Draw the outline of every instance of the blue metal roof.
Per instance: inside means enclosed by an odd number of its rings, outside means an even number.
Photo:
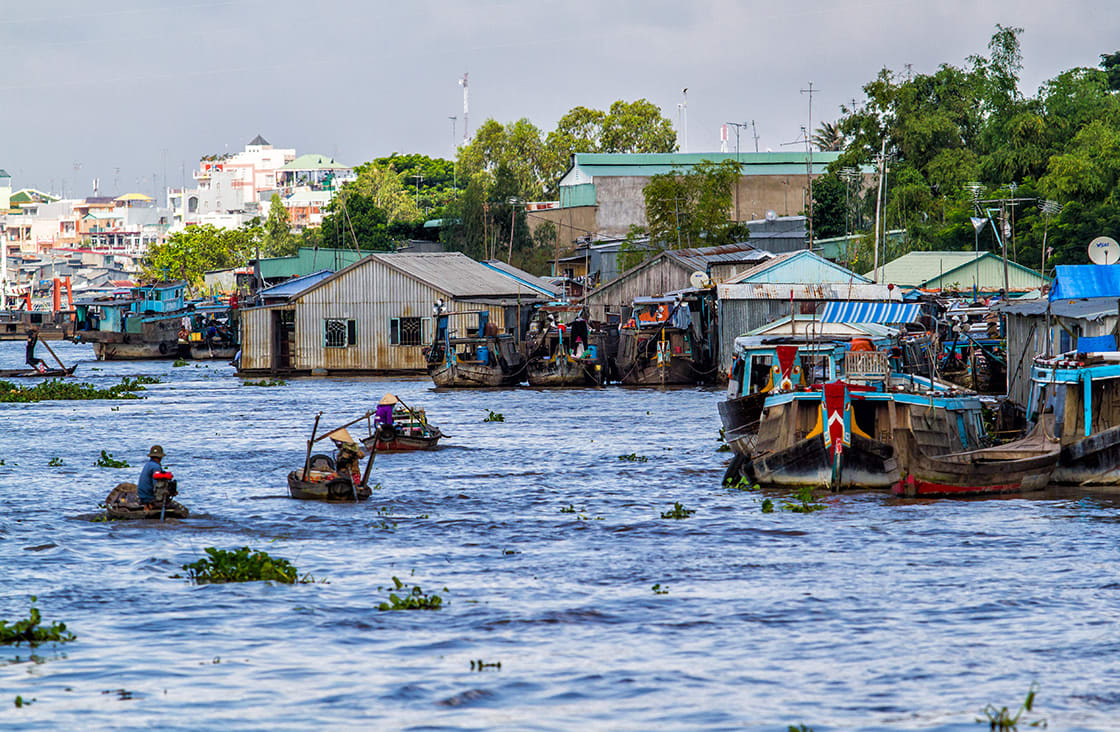
[[[1049,296],[1050,300],[1104,297],[1120,298],[1120,264],[1112,265],[1057,265],[1054,283]]]
[[[876,303],[841,301],[827,302],[820,314],[820,320],[824,322],[847,323],[868,323],[891,324],[915,322],[921,314],[921,305],[909,303]]]
[[[282,283],[260,290],[260,296],[270,298],[289,298],[298,295],[307,289],[334,274],[331,270],[322,270],[311,274],[293,278]]]

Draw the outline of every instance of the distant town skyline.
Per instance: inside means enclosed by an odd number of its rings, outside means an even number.
[[[969,54],[983,54],[996,23],[1023,28],[1021,90],[1031,96],[1045,80],[1073,66],[1094,66],[1120,44],[1120,16],[1108,0],[1076,0],[1064,4],[896,0],[839,3],[809,0],[796,6],[775,2],[575,2],[549,6],[500,0],[467,4],[436,0],[399,5],[332,0],[311,4],[280,0],[202,0],[178,4],[162,0],[108,0],[94,5],[65,0],[46,9],[37,4],[9,8],[0,22],[0,43],[6,51],[0,163],[16,188],[30,187],[67,196],[92,195],[95,177],[104,196],[136,190],[151,195],[187,183],[203,155],[239,151],[258,133],[276,146],[327,155],[351,165],[396,152],[451,157],[463,134],[461,75],[470,72],[470,130],[490,117],[505,123],[526,116],[546,134],[564,112],[577,105],[605,108],[616,99],[648,98],[679,127],[681,148],[693,152],[719,151],[722,123],[755,121],[761,150],[793,150],[807,122],[808,83],[814,84],[812,128],[840,117],[840,104],[862,99],[862,87],[883,68],[929,74],[941,63],[964,65]],[[752,130],[742,130],[739,148],[754,151]]]

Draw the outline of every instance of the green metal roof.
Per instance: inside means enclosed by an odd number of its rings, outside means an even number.
[[[793,175],[806,173],[807,156],[806,152],[752,153],[716,153],[664,153],[652,154],[596,153],[575,153],[572,167],[567,172],[577,169],[585,176],[593,178],[601,176],[618,177],[632,176],[643,177],[669,173],[679,169],[684,170],[704,162],[738,161],[742,167],[743,175]],[[813,173],[818,174],[824,173],[828,165],[839,158],[839,152],[814,152],[812,156]],[[581,179],[579,183],[589,182]]]
[[[879,281],[905,287],[933,289],[954,288],[967,289],[975,282],[981,290],[994,291],[1003,288],[1002,259],[991,252],[943,251],[919,251],[906,254],[880,267]],[[1013,290],[1038,288],[1047,281],[1034,270],[1009,261],[1009,286]],[[869,271],[866,276],[873,277],[875,272]]]
[[[303,276],[325,269],[337,271],[357,261],[369,253],[343,249],[301,247],[296,255],[285,257],[261,258],[260,263],[261,276],[269,279],[282,277]]]
[[[346,165],[339,163],[328,156],[317,154],[306,154],[298,157],[283,166],[280,170],[293,170],[297,171],[314,170],[334,170],[349,169],[351,166]]]

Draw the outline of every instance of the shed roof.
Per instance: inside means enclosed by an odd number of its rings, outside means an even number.
[[[333,274],[331,270],[326,269],[313,273],[293,278],[288,281],[259,290],[259,295],[263,298],[289,298],[300,294]]]
[[[721,302],[737,300],[806,300],[901,301],[902,295],[898,288],[890,289],[885,285],[871,284],[858,281],[851,283],[726,283],[717,285],[718,298]]]
[[[827,283],[870,283],[869,279],[830,261],[809,250],[803,250],[778,255],[730,279],[727,283]]]
[[[922,305],[913,303],[864,303],[848,301],[827,302],[819,314],[821,321],[832,323],[867,323],[894,324],[916,322],[921,314]]]
[[[1010,301],[998,308],[1004,313],[1023,316],[1044,316],[1048,309],[1053,316],[1092,320],[1097,320],[1105,316],[1119,314],[1117,298],[1113,297],[1096,298],[1066,299],[1050,301],[1043,299],[1037,299],[1025,301]]]
[[[561,294],[562,289],[545,280],[525,271],[499,260],[486,260],[480,264],[486,267],[499,272],[537,291],[542,295],[553,297]]]
[[[1002,259],[990,252],[944,251],[913,251],[881,266],[879,280],[892,283],[902,287],[922,288],[935,281],[948,282],[955,272],[958,276],[964,271],[971,272],[974,267],[980,267],[983,260],[989,260],[1002,266]],[[1020,274],[1032,276],[1037,282],[1035,288],[1045,281],[1037,272],[1009,260],[1008,265]],[[1002,274],[996,282],[980,282],[980,289],[991,290],[1002,288]],[[874,270],[868,272],[868,276],[873,276]],[[971,279],[971,273],[965,280]]]
[[[674,259],[685,267],[693,270],[704,271],[711,264],[759,263],[775,256],[746,242],[739,242],[726,245],[690,249],[666,250],[666,255]]]
[[[476,261],[459,252],[441,253],[386,253],[376,252],[369,255],[305,290],[304,294],[338,278],[345,276],[352,271],[375,262],[393,269],[402,274],[424,283],[435,289],[457,298],[521,298],[535,299],[541,296],[540,292]]]

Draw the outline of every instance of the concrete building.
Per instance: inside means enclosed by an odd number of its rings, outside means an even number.
[[[506,332],[522,321],[523,309],[539,299],[539,292],[517,278],[481,264],[460,253],[418,254],[374,253],[274,304],[242,310],[241,316],[242,370],[248,373],[421,373],[427,368],[422,349],[433,341],[432,307],[440,299],[451,316],[451,328],[465,334],[477,325],[479,311],[488,311],[490,321]]]
[[[780,217],[799,215],[807,208],[808,179],[825,174],[828,165],[840,156],[835,152],[813,152],[811,169],[805,152],[759,153],[714,153],[625,154],[621,153],[576,153],[559,186],[560,204],[558,208],[533,212],[529,220],[533,228],[545,221],[551,221],[557,229],[560,243],[567,244],[588,233],[608,237],[626,237],[631,226],[647,226],[643,189],[654,175],[687,172],[701,162],[739,161],[743,171],[733,193],[731,219],[739,221],[762,220],[771,212]]]
[[[878,281],[906,289],[918,289],[936,292],[971,292],[975,286],[979,292],[994,293],[1004,288],[1004,271],[1002,258],[990,252],[942,251],[915,251],[904,255],[880,267]],[[1041,288],[1048,280],[1032,269],[1009,261],[1008,266],[1009,292],[1026,292]],[[869,271],[866,276],[874,280],[874,271]]]

